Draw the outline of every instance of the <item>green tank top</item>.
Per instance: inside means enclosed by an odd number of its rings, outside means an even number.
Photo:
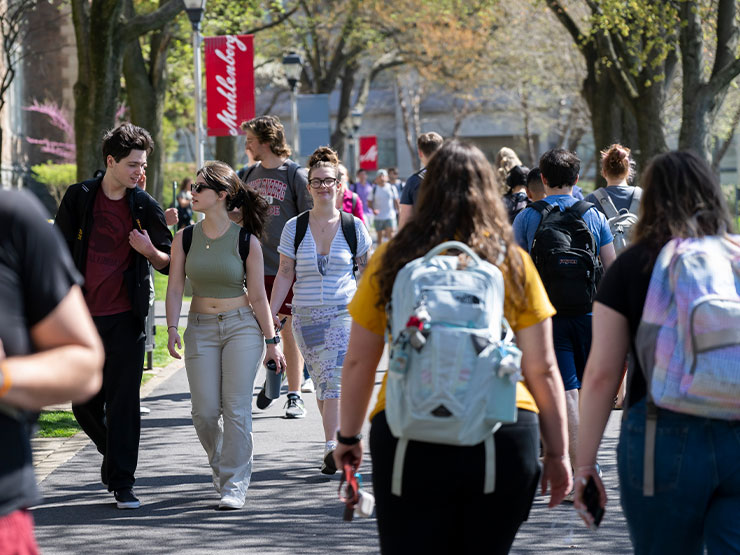
[[[202,229],[202,221],[198,221],[194,226],[191,246],[186,257],[185,271],[192,284],[193,295],[201,297],[222,298],[234,298],[245,294],[244,282],[245,270],[238,249],[240,226],[232,222],[226,232],[220,237],[214,240],[207,238]]]

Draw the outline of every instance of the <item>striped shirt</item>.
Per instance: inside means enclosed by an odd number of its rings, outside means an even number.
[[[350,249],[339,226],[330,247],[329,260],[326,269],[326,276],[322,276],[318,269],[316,245],[309,226],[297,252],[293,251],[297,217],[293,217],[286,222],[282,232],[278,252],[296,261],[296,281],[293,287],[293,306],[346,305],[353,297],[357,286],[352,270],[352,257]],[[372,243],[369,233],[361,221],[355,216],[354,220],[357,239],[357,257],[367,253]]]

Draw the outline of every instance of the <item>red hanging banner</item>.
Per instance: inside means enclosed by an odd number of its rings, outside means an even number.
[[[376,170],[378,167],[378,156],[377,137],[373,135],[374,136],[361,136],[359,139],[359,165],[360,169],[369,170]]]
[[[205,38],[205,58],[207,105],[207,136],[223,136],[244,134],[239,127],[242,122],[255,117],[255,100],[253,62],[254,55],[253,44],[253,35],[232,35]]]

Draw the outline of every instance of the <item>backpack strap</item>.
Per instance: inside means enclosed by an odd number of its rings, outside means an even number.
[[[635,215],[638,215],[640,206],[642,190],[640,187],[636,186],[633,191],[631,202],[629,208],[629,212]]]
[[[579,218],[583,219],[585,213],[590,209],[594,207],[594,204],[587,202],[583,200],[580,200],[568,208],[570,210],[577,214]]]
[[[357,205],[358,200],[358,196],[356,193],[352,193],[352,212],[354,213],[355,210]]]
[[[246,165],[239,170],[238,170],[237,174],[241,181],[246,184],[248,178],[252,171],[257,165],[256,163],[250,166],[246,166]]]
[[[298,216],[296,222],[296,231],[294,239],[294,252],[297,256],[297,251],[299,246],[304,238],[308,228],[309,220],[309,211],[305,211]]]
[[[183,228],[182,241],[183,250],[186,257],[192,244],[192,242],[194,224],[191,224]]]
[[[398,440],[395,451],[392,475],[391,492],[392,494],[400,497],[402,490],[402,483],[403,469],[406,451],[408,444],[408,439],[401,437]]]
[[[288,184],[289,187],[293,187],[295,181],[295,177],[300,166],[299,164],[289,159],[285,161],[288,166],[287,175]]]
[[[245,264],[249,254],[250,248],[251,233],[245,228],[241,227],[239,235],[239,242],[238,247],[240,256],[243,263]]]
[[[619,213],[610,196],[605,188],[598,188],[593,193],[607,218],[607,219],[611,219],[617,217]]]
[[[346,212],[340,212],[342,232],[346,241],[349,245],[352,256],[353,272],[353,277],[358,269],[358,265],[356,261],[356,258],[358,242],[356,228],[353,215]]]
[[[645,435],[643,469],[643,495],[647,497],[653,497],[655,489],[654,471],[655,463],[655,449],[657,430],[657,426],[658,410],[649,393],[649,383],[648,385],[648,398],[646,404],[646,412]]]

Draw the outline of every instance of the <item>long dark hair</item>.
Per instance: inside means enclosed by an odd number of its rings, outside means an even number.
[[[234,170],[228,164],[218,161],[208,161],[196,174],[202,176],[206,183],[220,191],[227,192],[226,203],[226,209],[230,211],[240,207],[242,216],[241,225],[256,237],[261,238],[263,233],[268,215],[269,206],[266,201],[256,192],[243,183]]]
[[[390,299],[393,283],[399,270],[408,262],[421,256],[440,243],[454,239],[467,244],[482,258],[496,265],[503,253],[502,271],[510,277],[507,281],[507,299],[518,307],[524,298],[524,271],[523,262],[515,243],[511,226],[496,185],[493,169],[479,148],[457,140],[448,140],[432,157],[421,185],[413,219],[390,241],[377,274],[380,288],[379,305],[384,306]]]
[[[730,232],[732,225],[725,199],[717,178],[707,163],[695,153],[687,151],[673,151],[654,157],[649,163],[642,177],[641,184],[644,190],[641,200],[640,216],[633,232],[633,242],[649,245],[653,262],[664,245],[674,237],[689,238],[724,234]]]

